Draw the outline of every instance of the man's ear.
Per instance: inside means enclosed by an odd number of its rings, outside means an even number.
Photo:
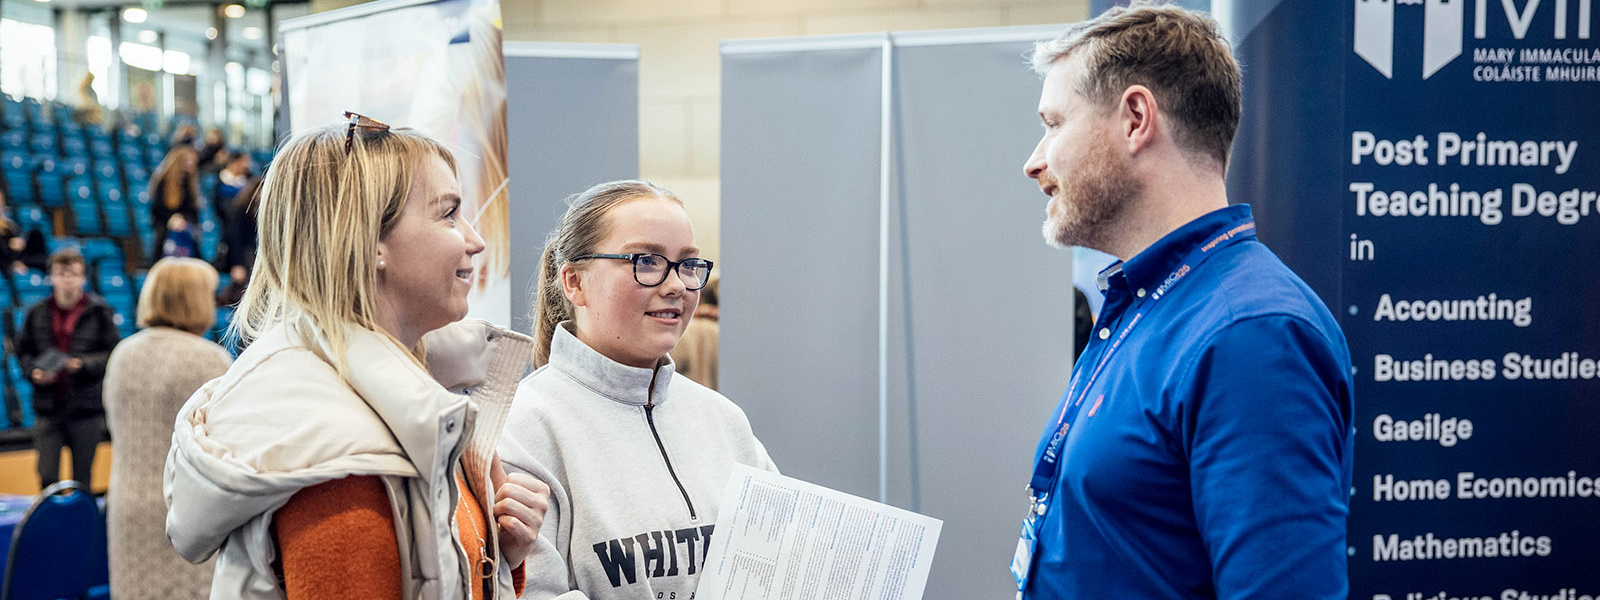
[[[1157,137],[1160,117],[1159,107],[1153,92],[1143,85],[1133,85],[1126,89],[1120,98],[1118,107],[1119,131],[1127,145],[1127,149],[1130,155],[1136,155],[1152,144]]]

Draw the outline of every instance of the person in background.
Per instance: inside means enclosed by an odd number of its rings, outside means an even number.
[[[163,469],[178,409],[203,384],[225,373],[232,358],[222,347],[201,337],[212,328],[216,313],[212,295],[219,277],[211,265],[194,258],[164,258],[151,268],[138,298],[137,321],[142,330],[122,341],[111,353],[105,372],[104,403],[115,452],[107,502],[111,595],[119,600],[202,600],[210,596],[212,564],[191,565],[175,551],[164,533],[166,508],[162,496]]]
[[[9,280],[13,274],[18,275],[26,274],[28,270],[27,266],[21,261],[22,254],[27,247],[27,240],[24,236],[20,226],[11,216],[11,212],[7,202],[4,189],[0,189],[0,274]],[[7,297],[5,301],[10,302]]]
[[[195,125],[188,123],[184,123],[177,128],[172,134],[170,148],[185,147],[194,148],[197,134],[197,129]]]
[[[206,130],[201,145],[198,150],[197,159],[199,170],[203,173],[214,174],[221,170],[231,158],[223,133],[220,128],[213,127]]]
[[[466,321],[474,258],[485,246],[461,211],[462,201],[453,154],[442,144],[412,129],[398,129],[349,113],[349,123],[313,129],[286,142],[266,175],[260,202],[262,230],[258,269],[232,322],[232,332],[248,346],[227,373],[202,387],[179,411],[164,477],[168,537],[181,555],[194,562],[219,553],[211,587],[214,598],[375,598],[491,600],[515,597],[542,521],[548,489],[525,474],[506,476],[493,452],[516,379],[524,373],[533,340],[480,321]]]
[[[540,367],[519,384],[499,450],[509,473],[529,473],[552,488],[546,523],[532,557],[525,600],[588,598],[597,600],[692,596],[717,516],[722,490],[735,464],[777,471],[742,411],[727,398],[677,373],[669,354],[689,323],[714,265],[698,256],[691,223],[679,198],[648,181],[619,181],[597,185],[575,197],[542,253],[536,297],[534,363]],[[679,555],[683,567],[669,572],[634,557],[635,543],[653,537]]]
[[[719,315],[718,292],[720,278],[714,277],[701,291],[700,301],[690,322],[678,344],[671,352],[672,359],[677,364],[679,373],[713,390],[718,389],[718,359]]]
[[[199,204],[201,194],[198,179],[198,159],[195,149],[186,145],[179,145],[171,149],[152,175],[148,188],[150,200],[151,220],[155,227],[155,246],[151,251],[151,262],[159,260],[163,254],[172,215],[182,215],[186,222],[193,224],[199,222]],[[196,248],[200,237],[195,235]]]
[[[1353,461],[1351,360],[1343,333],[1318,296],[1257,239],[1250,206],[1230,205],[1225,183],[1230,147],[1241,116],[1241,73],[1216,22],[1203,13],[1139,2],[1071,26],[1057,39],[1037,44],[1032,65],[1045,78],[1037,111],[1045,130],[1023,169],[1047,197],[1044,240],[1053,247],[1084,246],[1119,258],[1098,276],[1105,300],[1091,338],[1038,442],[1028,487],[1031,501],[1011,565],[1022,599],[1138,598],[1144,600],[1230,600],[1250,598],[1342,600],[1348,596],[1346,531]]]
[[[169,218],[165,242],[164,240],[162,247],[162,257],[198,257],[200,253],[197,232],[181,214],[174,214]]]
[[[96,446],[105,438],[106,427],[101,399],[102,381],[109,355],[120,339],[113,310],[102,298],[85,291],[86,261],[74,246],[57,251],[48,259],[52,295],[29,307],[15,342],[20,367],[34,386],[33,400],[35,413],[34,435],[41,489],[57,482],[60,471],[60,451],[66,446],[72,454],[71,479],[89,483]]]
[[[92,72],[85,72],[78,85],[79,103],[73,112],[73,121],[81,125],[92,126],[99,125],[104,118],[104,110],[93,87],[95,77]]]
[[[256,255],[258,240],[257,216],[261,178],[251,178],[222,209],[228,215],[224,220],[225,250],[222,261],[230,276],[228,285],[223,289],[219,298],[219,304],[226,306],[236,305],[242,298],[244,290],[249,282]]]
[[[247,265],[244,261],[247,255],[253,255],[255,240],[254,212],[250,205],[256,182],[260,181],[253,173],[252,160],[248,154],[241,153],[232,155],[219,175],[213,204],[219,221],[222,246],[216,259],[219,269],[227,271],[236,266]],[[241,197],[248,190],[249,194]],[[229,274],[236,278],[237,274]]]

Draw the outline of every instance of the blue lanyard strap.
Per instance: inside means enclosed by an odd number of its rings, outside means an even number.
[[[1142,322],[1155,305],[1202,262],[1215,252],[1247,237],[1241,234],[1254,231],[1254,220],[1248,220],[1213,238],[1188,253],[1170,275],[1163,279],[1164,283],[1129,317],[1119,333],[1110,342],[1110,346],[1100,357],[1083,382],[1085,369],[1076,369],[1063,399],[1065,403],[1051,439],[1036,465],[1030,484],[1030,494],[1036,499],[1041,499],[1053,486],[1059,470],[1059,455],[1067,435],[1090,391],[1110,361],[1134,329]]]

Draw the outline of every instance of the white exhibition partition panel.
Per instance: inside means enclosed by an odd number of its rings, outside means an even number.
[[[723,45],[723,304],[721,374],[724,393],[744,407],[758,435],[784,473],[940,518],[946,522],[925,597],[932,599],[1000,598],[1015,594],[1007,567],[1015,545],[1035,443],[1069,378],[1072,356],[1072,253],[1047,247],[1039,235],[1046,199],[1021,169],[1040,133],[1036,111],[1040,82],[1023,60],[1035,40],[1053,38],[1063,27],[1049,26],[800,39],[729,42]]]
[[[532,329],[531,312],[539,261],[548,235],[566,209],[565,199],[599,182],[638,177],[638,47],[634,45],[506,42],[505,51],[509,146],[512,304],[511,327],[526,333]]]
[[[879,156],[881,54],[876,47],[846,47],[790,53],[739,53],[740,43],[724,44],[723,71],[722,188],[720,389],[745,410],[755,431],[783,473],[862,496],[876,497],[879,484],[878,352]]]

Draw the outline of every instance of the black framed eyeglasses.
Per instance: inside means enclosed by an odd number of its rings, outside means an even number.
[[[345,148],[347,155],[351,152],[355,135],[357,128],[365,128],[374,129],[380,131],[389,131],[390,125],[351,111],[344,111],[343,114],[349,121],[347,132]]]
[[[713,268],[713,262],[702,258],[687,258],[681,261],[673,261],[662,255],[653,253],[631,253],[629,254],[595,254],[580,256],[569,260],[573,262],[596,258],[631,261],[633,268],[633,274],[636,282],[647,287],[654,287],[663,283],[670,271],[677,270],[679,278],[689,291],[703,289],[708,282]]]

